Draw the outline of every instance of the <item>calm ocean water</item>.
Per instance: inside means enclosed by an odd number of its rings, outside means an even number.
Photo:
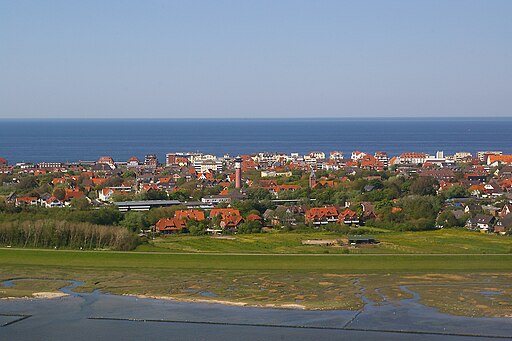
[[[96,160],[100,155],[110,155],[119,161],[125,161],[133,155],[143,158],[145,154],[156,153],[162,161],[166,153],[177,151],[199,151],[221,155],[228,153],[232,155],[261,151],[296,152],[303,153],[315,150],[327,151],[338,150],[344,151],[346,155],[353,150],[360,150],[372,153],[381,150],[393,155],[408,151],[434,153],[438,150],[453,153],[459,151],[500,150],[512,154],[512,118],[472,119],[448,119],[322,119],[230,120],[226,119],[186,120],[0,120],[0,157],[6,158],[10,163],[19,162]]]

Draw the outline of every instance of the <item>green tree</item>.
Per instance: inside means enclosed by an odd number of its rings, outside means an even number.
[[[417,195],[425,196],[426,195],[431,195],[435,196],[437,193],[436,189],[437,185],[437,182],[433,177],[420,176],[418,177],[412,181],[410,188],[411,193]]]
[[[169,207],[155,208],[145,212],[146,218],[149,224],[150,225],[154,225],[159,219],[164,218],[169,218],[174,217],[176,210],[180,210],[187,209],[186,206],[181,205],[177,205],[175,206]]]
[[[122,177],[116,175],[109,178],[99,185],[98,188],[114,187],[121,186],[124,180]]]
[[[53,192],[53,196],[59,200],[63,201],[64,199],[65,201],[66,194],[64,189],[60,188],[56,188]]]
[[[464,198],[469,197],[469,193],[467,189],[465,187],[456,185],[458,186],[453,186],[446,189],[442,191],[442,193],[443,197],[448,199],[453,198]]]
[[[20,191],[27,191],[38,187],[38,184],[35,177],[33,176],[27,176],[22,178],[21,178],[19,182],[16,186],[16,189]]]
[[[173,200],[177,200],[181,202],[185,202],[189,200],[189,195],[186,191],[180,190],[181,191],[176,191],[172,193],[169,195],[169,199]]]
[[[87,210],[90,208],[90,204],[88,200],[84,197],[80,197],[82,198],[73,198],[71,201],[71,207],[80,210]]]
[[[130,169],[126,171],[122,174],[122,178],[125,179],[135,179],[136,177],[136,172]]]
[[[259,200],[269,200],[273,199],[272,194],[267,190],[263,188],[248,188],[247,191],[247,197],[248,199]]]
[[[77,221],[88,222],[99,225],[117,225],[123,218],[122,214],[116,208],[110,207],[95,210],[79,211],[75,211],[72,216],[73,220]]]
[[[133,232],[137,232],[141,230],[146,229],[150,226],[146,218],[146,215],[142,212],[134,211],[130,211],[126,213],[125,212],[123,220],[121,221],[121,225],[127,228],[131,231]]]
[[[459,226],[459,222],[452,212],[450,211],[445,211],[443,212],[442,212],[438,215],[436,223],[438,226],[446,228],[455,227]]]
[[[167,200],[168,198],[168,196],[166,192],[165,191],[155,190],[150,190],[141,194],[143,195],[141,195],[142,200]]]
[[[410,196],[404,198],[400,201],[403,211],[404,215],[409,219],[430,218],[435,218],[440,208],[440,203],[438,198],[429,196]]]
[[[435,221],[441,205],[439,198],[430,196],[411,196],[401,199],[400,203],[402,207],[402,211],[400,215],[403,219],[405,226],[402,230],[426,230],[435,228]]]
[[[262,229],[262,226],[260,222],[256,221],[249,221],[241,223],[238,227],[238,232],[242,234],[256,233],[260,233]]]
[[[208,226],[208,222],[206,221],[199,221],[192,219],[191,219],[187,221],[187,230],[188,228],[190,234],[193,235],[203,235],[206,233],[206,229]]]

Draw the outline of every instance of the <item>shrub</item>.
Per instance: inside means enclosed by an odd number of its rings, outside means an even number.
[[[27,247],[56,248],[85,249],[99,249],[130,250],[135,248],[138,243],[138,238],[132,233],[121,227],[104,226],[87,223],[62,221],[48,220],[39,220],[37,221],[20,221],[0,223],[0,245],[8,246]]]

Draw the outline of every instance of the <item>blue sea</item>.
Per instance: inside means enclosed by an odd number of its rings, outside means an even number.
[[[132,156],[143,158],[145,154],[154,153],[163,161],[166,153],[180,151],[198,151],[220,155],[228,154],[233,155],[267,151],[304,153],[316,150],[327,152],[334,150],[344,151],[347,156],[353,149],[367,152],[384,151],[391,155],[412,151],[432,153],[442,149],[447,155],[459,151],[475,152],[482,150],[500,150],[512,154],[512,118],[498,118],[394,119],[368,119],[253,119],[137,120],[0,120],[0,156],[5,158],[11,163],[22,162],[96,160],[103,155],[110,155],[117,161],[125,161]]]

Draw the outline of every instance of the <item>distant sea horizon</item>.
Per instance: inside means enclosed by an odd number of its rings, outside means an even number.
[[[344,118],[229,118],[121,119],[56,119],[0,119],[0,157],[6,158],[10,163],[51,161],[69,162],[89,160],[96,160],[103,155],[110,155],[117,161],[125,161],[133,155],[142,159],[146,154],[157,154],[160,161],[165,161],[165,153],[197,151],[221,156],[225,154],[235,155],[261,152],[306,153],[312,151],[330,152],[336,150],[344,152],[347,157],[354,149],[370,153],[386,151],[390,156],[412,151],[433,154],[440,149],[449,155],[459,151],[474,153],[485,150],[500,150],[506,153],[512,153],[512,117],[495,117],[489,118],[467,117],[426,118],[414,117],[402,118],[396,117],[362,118],[348,117]]]

